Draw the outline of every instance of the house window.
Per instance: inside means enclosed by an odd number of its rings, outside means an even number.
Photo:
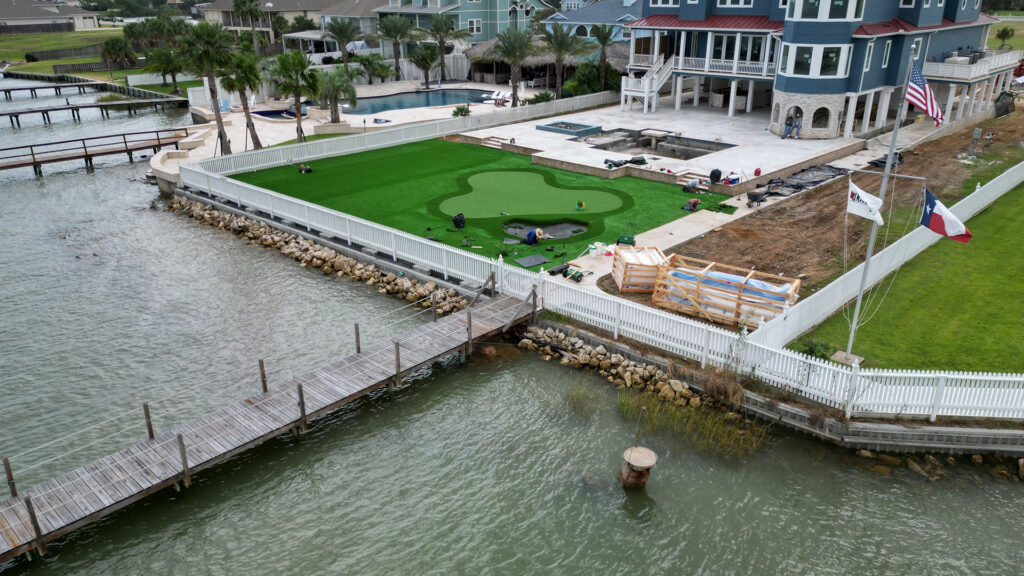
[[[838,76],[842,52],[842,47],[825,47],[822,52],[819,76]]]
[[[937,0],[937,6],[939,7],[943,7],[945,2],[945,0]]]
[[[779,0],[779,7],[785,9],[783,8],[787,8],[788,4],[788,0]]]
[[[856,0],[855,12],[854,17],[856,19],[861,19],[863,15],[864,4],[865,0]]]
[[[655,7],[663,6],[674,7],[679,7],[679,0],[650,0],[650,6]]]
[[[975,0],[974,7],[976,9],[977,9],[981,6],[980,5],[981,0]]]
[[[567,11],[572,11],[577,9],[581,7],[579,2],[568,2],[564,4],[564,10]],[[476,0],[474,1],[478,1],[480,0]]]
[[[923,0],[923,7],[925,8],[929,8],[931,4],[931,0]]]
[[[918,59],[922,56],[921,51],[921,47],[923,39],[922,38],[918,38],[913,41],[911,54],[914,60]]]
[[[813,55],[813,47],[809,46],[797,46],[796,51],[793,69],[793,75],[810,75],[811,67],[811,62]]]
[[[892,40],[887,40],[884,48],[883,57],[882,68],[887,68],[888,66],[890,56]]]
[[[961,11],[966,10],[967,2],[967,0],[962,0],[961,7]]]
[[[751,7],[753,3],[753,0],[717,0],[717,7]]]
[[[915,0],[901,0],[900,4],[900,8],[913,8],[914,6]]]
[[[849,0],[830,0],[828,19],[846,19],[848,12],[848,4]]]
[[[789,49],[789,45],[784,45],[783,47],[780,68],[780,72],[784,74],[788,72]]]
[[[866,49],[864,61],[864,66],[863,70],[867,71],[870,69],[873,56],[873,50],[874,44],[873,42],[869,42]]]
[[[467,28],[471,34],[476,35],[482,33],[482,19],[467,19]]]
[[[801,18],[806,19],[816,19],[818,16],[821,3],[821,0],[802,0],[801,11]]]

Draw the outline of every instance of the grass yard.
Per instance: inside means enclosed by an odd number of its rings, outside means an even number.
[[[1003,49],[1009,49],[1014,46],[1018,48],[1024,45],[1024,21],[1001,21],[992,25],[987,44],[988,49],[998,49],[1002,42],[995,36],[998,29],[1005,27],[1011,27],[1014,31],[1014,35],[1008,39]]]
[[[124,34],[119,26],[118,28],[105,28],[72,32],[13,35],[0,36],[0,60],[13,61],[24,61],[26,52],[49,50],[77,48],[93,44],[99,44],[112,37],[120,37]]]
[[[1024,260],[1021,253],[1020,224],[1024,219],[1024,185],[1007,193],[985,211],[966,223],[974,237],[967,245],[944,238],[902,267],[876,316],[858,330],[854,353],[866,357],[865,366],[875,367],[1024,373]],[[828,353],[845,347],[849,330],[848,322],[840,312],[798,341],[796,348],[807,348],[809,341],[819,341],[827,345]],[[862,319],[875,310],[866,296]],[[880,299],[890,281],[890,276],[881,283]]]
[[[683,193],[679,186],[628,177],[612,180],[533,165],[529,157],[479,146],[432,140],[312,162],[313,173],[300,175],[293,165],[234,176],[240,180],[451,245],[494,258],[504,251],[507,261],[541,253],[552,261],[542,266],[548,269],[560,261],[556,252],[545,251],[549,247],[560,250],[564,241],[567,261],[577,256],[595,241],[614,244],[618,235],[629,230],[629,223],[636,223],[638,233],[690,214],[680,209],[693,195]],[[538,246],[504,245],[502,239],[513,237],[502,228],[513,221],[543,226],[569,221],[569,229],[586,231],[565,239],[545,239]],[[700,194],[704,208],[716,206],[728,196]],[[456,231],[451,217],[459,212],[466,214],[466,228]],[[575,210],[578,199],[587,205],[583,211]]]
[[[143,85],[135,86],[138,88],[166,94],[170,94],[174,87],[168,79],[168,85],[164,86],[158,83],[157,84]],[[180,81],[177,83],[182,97],[186,96],[186,91],[190,88],[199,87],[203,86],[203,82],[200,79],[195,81]]]
[[[88,57],[84,58],[79,58],[59,60],[45,60],[29,63],[19,64],[10,68],[15,71],[29,73],[53,74],[52,66],[56,64],[70,64],[100,62],[100,57]]]

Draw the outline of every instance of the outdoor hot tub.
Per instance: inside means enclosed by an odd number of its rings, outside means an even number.
[[[535,126],[539,130],[560,133],[580,137],[601,133],[603,128],[597,126],[568,122],[561,121],[548,124]]]

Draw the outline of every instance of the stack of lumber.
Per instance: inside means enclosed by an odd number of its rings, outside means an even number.
[[[614,252],[612,275],[620,292],[625,293],[653,293],[658,273],[658,267],[666,261],[666,257],[659,248],[652,247],[616,246]]]

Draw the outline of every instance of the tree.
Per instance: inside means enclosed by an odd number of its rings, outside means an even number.
[[[391,67],[386,61],[384,57],[379,54],[367,54],[365,55],[358,55],[354,58],[361,69],[363,74],[367,77],[368,83],[372,85],[374,78],[380,78],[383,84],[387,76],[391,75]]]
[[[170,30],[170,26],[167,20],[159,17],[149,19],[145,21],[145,27],[147,44],[151,47],[155,48],[163,44],[168,37]]]
[[[281,13],[274,13],[271,18],[271,26],[272,32],[275,38],[280,38],[283,33],[289,28],[289,22]]]
[[[1015,32],[1013,28],[1008,26],[1005,26],[998,29],[996,33],[996,38],[1000,40],[1000,44],[999,49],[1002,50],[1009,39],[1013,37]]]
[[[472,35],[468,29],[456,29],[453,17],[442,14],[435,14],[431,17],[429,29],[421,31],[437,44],[439,52],[439,63],[441,74],[441,81],[446,80],[446,68],[444,60],[444,52],[449,43],[455,40],[466,39]]]
[[[420,38],[413,25],[412,21],[398,14],[393,14],[380,19],[378,23],[378,28],[379,36],[383,39],[391,41],[394,54],[395,66],[395,79],[400,81],[401,73],[400,63],[401,53],[401,45],[416,41]]]
[[[316,98],[319,92],[318,76],[304,55],[297,51],[291,51],[277,56],[274,67],[272,69],[271,74],[277,90],[293,96],[295,109],[297,142],[303,142],[301,122],[302,118],[301,105],[301,96]]]
[[[260,8],[260,0],[232,0],[232,9],[239,18],[248,19],[250,26],[250,30],[252,39],[253,51],[257,50],[259,46],[259,42],[256,30],[256,21],[262,18],[263,12]]]
[[[424,73],[424,88],[429,88],[429,76],[432,69],[436,66],[440,55],[437,46],[433,44],[418,44],[409,56],[409,58],[414,65]]]
[[[346,67],[338,67],[328,72],[320,72],[319,84],[320,90],[319,97],[323,108],[325,103],[331,110],[331,123],[340,123],[339,102],[343,97],[348,102],[349,106],[354,108],[357,104],[356,89],[352,79],[353,73]]]
[[[568,29],[559,23],[553,23],[549,29],[545,29],[542,33],[543,39],[554,60],[556,79],[556,98],[561,98],[561,93],[563,70],[566,59],[584,54],[590,50],[586,40],[581,37],[571,34]]]
[[[107,65],[111,80],[113,80],[112,71],[112,63],[118,63],[123,68],[135,64],[136,59],[135,55],[128,41],[120,37],[114,37],[106,40],[103,45],[101,51],[101,58]]]
[[[218,92],[215,76],[216,72],[228,64],[233,38],[219,23],[213,24],[203,21],[190,28],[182,40],[181,55],[185,69],[197,75],[206,78],[209,87],[211,106],[213,110],[222,150],[225,155],[231,154],[230,144],[225,130],[218,100]]]
[[[313,30],[319,27],[317,25],[312,19],[302,15],[298,15],[293,20],[289,28],[291,32],[300,32],[308,30]]]
[[[122,29],[122,33],[125,40],[129,42],[133,50],[138,51],[142,50],[147,39],[147,26],[145,21],[126,23]]]
[[[491,49],[492,55],[500,60],[509,64],[511,68],[512,100],[512,107],[517,107],[519,103],[519,86],[521,78],[521,69],[522,61],[532,54],[536,52],[536,48],[533,44],[533,33],[527,30],[509,28],[497,35],[497,42]]]
[[[167,74],[171,76],[173,88],[172,93],[179,94],[180,90],[177,84],[177,75],[184,70],[180,59],[178,55],[170,50],[161,48],[152,50],[147,56],[145,71],[155,73],[161,74],[163,78],[162,86],[167,86],[166,78]]]
[[[540,33],[547,26],[541,22],[562,11],[562,4],[561,0],[543,0],[542,4],[546,7],[539,10],[534,10],[531,20],[535,33]]]
[[[599,65],[598,63],[599,73],[599,81],[602,88],[605,84],[606,76],[607,50],[612,43],[615,31],[613,26],[605,24],[591,26],[590,35],[598,45],[600,50]]]
[[[254,149],[261,149],[262,145],[257,133],[250,113],[247,92],[258,90],[262,80],[258,66],[256,55],[248,52],[234,52],[231,57],[226,67],[220,71],[220,78],[221,84],[226,91],[238,93],[246,120],[246,126],[252,140]]]
[[[333,18],[326,24],[324,33],[321,35],[321,39],[330,39],[337,43],[342,54],[342,62],[347,65],[350,60],[349,54],[347,48],[348,44],[358,39],[362,36],[361,29],[353,20],[349,19]]]

